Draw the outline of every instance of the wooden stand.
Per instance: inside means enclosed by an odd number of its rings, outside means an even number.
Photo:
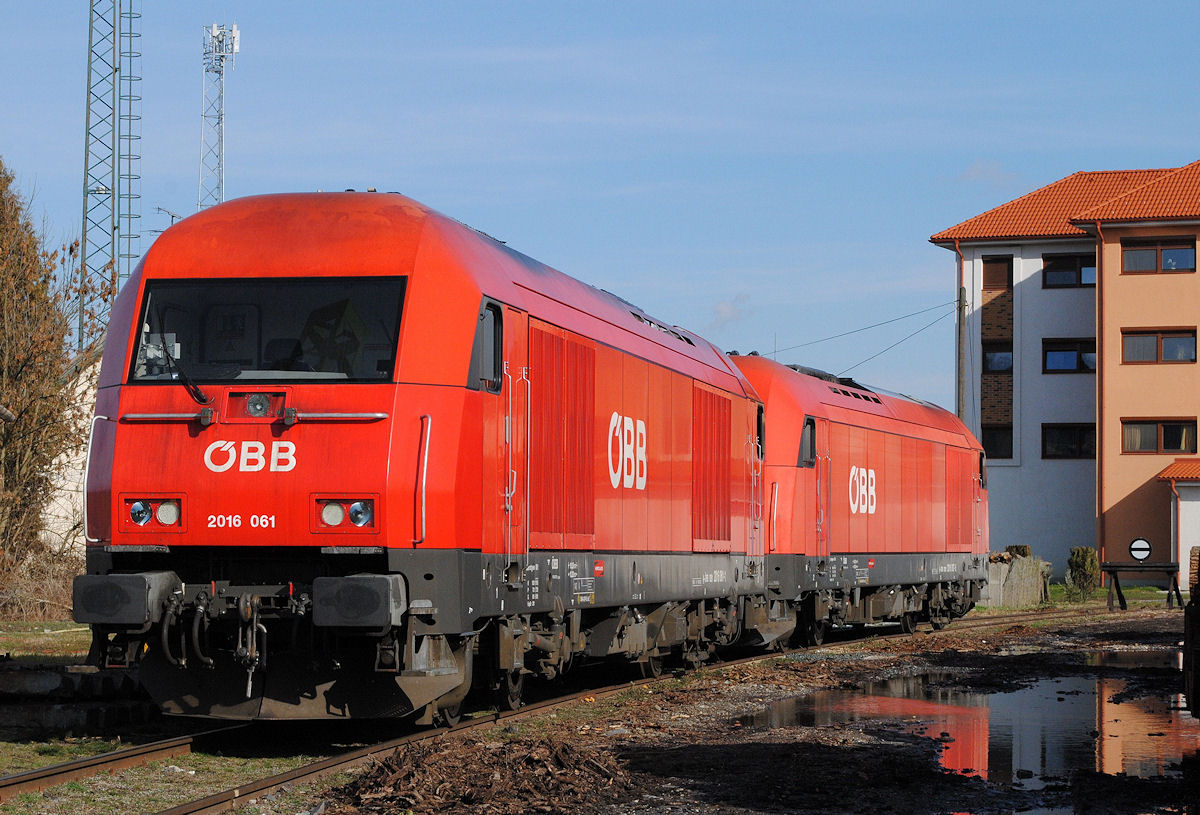
[[[1119,577],[1120,573],[1154,574],[1165,575],[1168,580],[1167,597],[1167,608],[1173,608],[1176,600],[1182,610],[1183,604],[1178,582],[1179,562],[1132,563],[1128,562],[1104,562],[1101,566],[1102,571],[1110,577],[1107,605],[1109,612],[1114,610],[1114,590],[1121,610],[1128,610],[1127,602],[1122,591]]]

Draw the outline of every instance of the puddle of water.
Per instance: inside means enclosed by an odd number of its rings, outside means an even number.
[[[994,693],[971,692],[940,686],[954,675],[935,671],[923,676],[898,678],[868,685],[863,691],[834,690],[779,701],[740,720],[744,727],[771,728],[792,725],[819,726],[877,720],[905,722],[905,731],[942,740],[941,761],[944,769],[1034,791],[1069,783],[1071,770],[1081,769],[1143,777],[1178,775],[1180,758],[1200,752],[1200,722],[1179,709],[1182,697],[1136,699],[1118,704],[1108,701],[1127,687],[1125,680],[1099,677],[1062,677],[1045,679],[1017,691]],[[1176,652],[1098,652],[1088,655],[1087,665],[1132,668],[1175,668],[1179,661]]]

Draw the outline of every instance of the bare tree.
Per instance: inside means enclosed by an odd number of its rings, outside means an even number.
[[[29,219],[26,203],[14,187],[14,177],[0,159],[0,402],[9,414],[0,423],[0,614],[27,616],[62,616],[69,607],[70,578],[82,566],[75,540],[56,540],[79,537],[75,534],[48,536],[44,526],[58,476],[86,442],[87,418],[92,406],[82,398],[94,351],[84,355],[72,354],[71,327],[79,292],[72,270],[78,256],[78,243],[48,252]]]

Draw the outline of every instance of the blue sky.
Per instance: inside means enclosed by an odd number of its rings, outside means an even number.
[[[168,220],[156,206],[189,215],[196,207],[200,138],[202,28],[214,22],[239,24],[243,46],[226,86],[226,197],[281,191],[375,187],[407,194],[573,276],[621,295],[656,317],[697,331],[728,350],[771,352],[946,303],[954,299],[954,255],[927,243],[928,235],[1077,170],[1177,166],[1200,158],[1200,56],[1183,35],[1197,20],[1195,4],[1038,3],[985,6],[961,3],[535,3],[265,2],[144,3],[142,11],[142,251]],[[5,4],[5,80],[0,86],[0,152],[51,240],[73,239],[80,230],[88,9],[79,1]],[[863,381],[953,406],[953,320],[948,318],[851,372]],[[868,331],[784,352],[779,359],[842,372],[953,309],[949,305]]]

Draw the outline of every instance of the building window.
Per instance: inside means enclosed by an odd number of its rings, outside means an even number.
[[[1166,420],[1146,419],[1122,420],[1122,449],[1124,453],[1171,453],[1196,454],[1196,439],[1197,425],[1194,419],[1187,420],[1173,419]]]
[[[989,460],[1004,459],[1011,459],[1013,454],[1013,429],[1011,425],[982,426],[982,442],[986,456]]]
[[[1194,363],[1196,359],[1196,330],[1150,330],[1148,331],[1124,331],[1122,335],[1122,361],[1126,363]]]
[[[1043,254],[1042,288],[1094,287],[1096,283],[1096,262],[1094,253],[1080,254]]]
[[[1013,369],[1013,350],[1011,342],[982,342],[983,359],[982,373],[998,373],[1011,374]]]
[[[1094,373],[1096,368],[1095,338],[1077,338],[1075,339],[1043,339],[1043,373]]]
[[[1128,274],[1183,273],[1195,271],[1195,237],[1190,237],[1185,239],[1175,238],[1140,240],[1122,240],[1122,272]]]
[[[1094,424],[1042,424],[1042,459],[1095,459],[1096,432]]]
[[[1013,261],[1012,256],[984,256],[983,261],[983,269],[982,290],[1008,290],[1012,288],[1012,281]]]

